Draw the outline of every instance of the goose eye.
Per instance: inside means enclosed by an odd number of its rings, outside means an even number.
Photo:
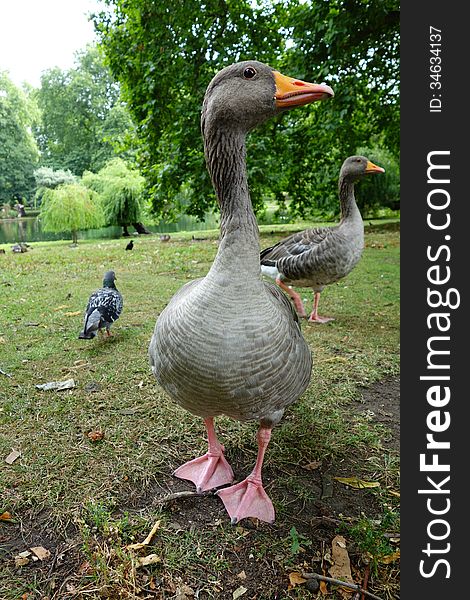
[[[256,70],[252,67],[248,67],[244,70],[243,74],[244,78],[249,79],[253,78],[256,74]]]

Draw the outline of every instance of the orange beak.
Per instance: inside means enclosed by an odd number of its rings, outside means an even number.
[[[385,169],[376,165],[370,161],[368,161],[366,167],[365,173],[384,173]]]
[[[329,98],[334,96],[334,92],[328,85],[322,84],[315,84],[285,76],[274,70],[274,75],[276,87],[275,100],[276,107],[279,109],[305,105],[312,102]]]

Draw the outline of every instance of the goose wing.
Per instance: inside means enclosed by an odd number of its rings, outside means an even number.
[[[326,239],[330,236],[334,228],[314,228],[293,234],[271,247],[267,248],[260,253],[261,264],[269,266],[274,266],[278,260],[289,257],[297,257],[305,253],[313,250],[317,247]]]

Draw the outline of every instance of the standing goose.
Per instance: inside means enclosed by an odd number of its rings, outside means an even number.
[[[344,161],[339,175],[339,194],[341,213],[340,222],[337,226],[309,229],[289,236],[275,245],[262,251],[260,255],[262,273],[275,279],[277,284],[291,296],[300,316],[307,317],[300,295],[290,288],[287,283],[294,284],[300,287],[312,287],[314,292],[313,310],[309,318],[309,322],[325,323],[335,319],[318,315],[318,305],[321,292],[325,285],[331,284],[349,274],[359,261],[362,254],[364,243],[364,228],[362,218],[354,197],[354,183],[368,173],[383,173],[384,169],[374,164],[362,156],[351,156]]]
[[[208,435],[208,453],[177,468],[174,475],[194,482],[199,492],[232,483],[234,476],[214,429],[214,417],[222,414],[241,421],[256,420],[261,423],[257,433],[258,457],[252,473],[243,481],[218,492],[234,524],[244,517],[255,517],[268,522],[274,521],[274,508],[263,487],[261,475],[263,459],[274,425],[280,421],[285,408],[303,393],[309,382],[312,364],[310,351],[302,336],[296,314],[287,298],[275,285],[263,282],[260,273],[258,229],[249,194],[245,158],[245,139],[248,131],[283,110],[333,96],[329,86],[312,84],[286,77],[257,61],[245,61],[226,67],[217,74],[207,88],[202,109],[201,125],[207,166],[221,209],[221,237],[216,257],[206,277],[188,283],[179,290],[158,318],[149,349],[150,364],[157,380],[175,401],[193,414],[203,418]]]

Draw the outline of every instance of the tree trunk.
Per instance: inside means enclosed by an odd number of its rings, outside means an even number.
[[[128,230],[128,226],[126,225],[122,225],[123,231],[122,235],[124,236],[122,237],[130,237],[130,234]]]
[[[135,229],[137,233],[142,234],[151,234],[152,232],[145,227],[142,222],[135,222],[137,223],[132,223],[132,224]]]
[[[73,245],[77,245],[78,244],[77,231],[73,230],[72,233],[72,241]]]

